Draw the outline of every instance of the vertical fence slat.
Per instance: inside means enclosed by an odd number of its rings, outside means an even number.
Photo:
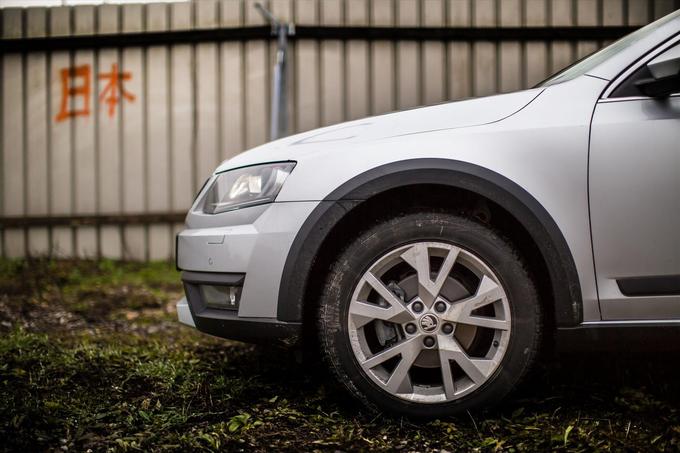
[[[643,25],[649,23],[649,13],[650,9],[649,0],[639,0],[635,1],[628,1],[628,12],[627,21],[629,25]]]
[[[525,75],[526,73],[525,87],[531,87],[547,77],[548,73],[548,52],[547,43],[532,41],[525,43],[526,63]],[[547,13],[545,0],[525,0],[525,8],[526,14],[525,21],[525,25],[530,26],[543,26],[547,25]]]
[[[549,72],[553,74],[567,66],[573,61],[573,47],[571,43],[566,41],[555,41],[550,44],[550,53],[551,59]],[[573,25],[573,9],[571,0],[553,0],[551,7],[551,25],[556,26],[569,26]]]
[[[473,23],[475,27],[491,27],[496,25],[496,4],[494,0],[476,0],[474,3],[474,14]]]
[[[578,25],[583,26],[596,26],[598,23],[598,0],[576,0],[577,20]]]
[[[26,136],[27,183],[31,187],[27,192],[27,215],[47,215],[49,210],[48,205],[48,182],[47,163],[48,159],[47,74],[47,54],[43,52],[33,52],[26,55],[26,121],[30,128]],[[47,227],[35,227],[28,230],[27,246],[29,255],[36,256],[45,256],[49,254],[49,236]],[[44,37],[46,32],[46,8],[32,8],[26,10],[27,18],[26,37]]]
[[[171,116],[170,126],[171,132],[170,144],[171,148],[172,206],[173,211],[180,211],[188,208],[191,202],[193,190],[192,175],[192,168],[194,164],[192,153],[193,112],[194,102],[192,84],[192,50],[190,45],[184,44],[171,45],[170,56],[170,76],[171,86],[170,90]],[[171,11],[171,29],[178,30],[190,28],[192,19],[190,3],[174,3],[170,5]]]
[[[196,149],[196,173],[193,190],[198,190],[205,180],[212,173],[219,161],[218,140],[219,142],[218,121],[219,98],[218,90],[217,43],[198,43],[195,49],[196,67],[196,132],[197,136]],[[214,28],[218,25],[217,4],[216,0],[207,0],[195,3],[196,19],[195,28],[200,29]]]
[[[78,214],[96,214],[96,158],[95,141],[96,127],[95,120],[98,91],[91,88],[96,87],[95,56],[94,51],[88,49],[74,51],[72,67],[77,71],[84,70],[83,78],[69,78],[69,84],[88,83],[90,87],[88,96],[71,96],[70,100],[76,108],[84,108],[87,113],[67,120],[72,122],[74,132],[73,139],[73,172],[75,176],[74,199],[75,209]],[[78,257],[85,258],[92,258],[97,256],[97,235],[95,227],[89,226],[81,226],[76,229],[76,252]],[[92,35],[95,31],[95,8],[90,5],[83,5],[73,8],[74,31],[75,35]]]
[[[657,19],[662,17],[672,12],[676,8],[674,0],[654,0],[654,18]]]
[[[422,91],[424,104],[431,104],[444,101],[446,98],[446,90],[445,86],[446,74],[446,48],[443,42],[425,42],[421,47],[422,57],[422,66],[421,79],[424,84]],[[444,12],[445,6],[443,0],[428,0],[422,4],[422,25],[426,27],[444,27],[446,19]]]
[[[394,110],[394,94],[395,90],[394,71],[395,64],[394,49],[393,43],[389,41],[374,41],[371,45],[371,91],[372,97],[371,101],[372,109],[372,114],[376,114],[388,112]],[[394,13],[391,0],[374,0],[371,5],[371,26],[390,27],[394,26]]]
[[[270,83],[269,72],[268,43],[260,41],[249,41],[245,43],[246,78],[245,83],[246,109],[246,148],[250,148],[264,143],[268,140],[270,123],[269,116]],[[256,0],[245,0],[245,25],[260,25],[264,24],[263,18],[255,8]],[[269,2],[260,2],[267,6]]]
[[[97,113],[98,123],[98,145],[99,155],[98,164],[99,168],[98,175],[98,204],[100,212],[110,214],[121,212],[122,208],[122,194],[124,182],[121,177],[122,168],[121,163],[122,144],[121,139],[122,132],[120,124],[122,115],[120,109],[110,114],[106,104],[100,104]],[[122,229],[118,226],[105,225],[100,228],[99,237],[100,244],[99,248],[101,256],[112,259],[122,259]],[[103,5],[98,8],[98,30],[100,34],[111,34],[119,32],[120,22],[120,11],[118,5]],[[107,74],[114,65],[123,67],[119,57],[119,49],[113,48],[105,48],[98,51],[98,59],[97,74]],[[105,86],[105,81],[96,80],[97,93]]]
[[[26,8],[26,37],[47,37],[47,8],[43,7]]]
[[[194,164],[192,153],[193,110],[195,107],[192,86],[192,46],[183,44],[170,46],[168,68],[169,73],[170,133],[170,158],[172,187],[171,192],[172,210],[177,211],[188,209],[192,199],[192,168]],[[170,28],[173,30],[190,29],[192,24],[192,14],[191,5],[187,3],[172,3],[170,7]],[[181,224],[173,224],[172,229],[172,237],[176,236],[185,226]]]
[[[51,147],[49,171],[50,171],[49,204],[52,215],[68,215],[73,213],[73,201],[72,196],[74,189],[72,162],[72,126],[69,120],[57,120],[62,105],[63,91],[61,71],[70,69],[71,63],[70,51],[55,51],[50,54],[50,90],[49,109],[51,113],[50,122],[50,141]],[[70,227],[58,226],[52,228],[52,255],[59,257],[69,257],[74,255],[74,245],[72,229]],[[50,36],[68,36],[71,32],[71,7],[55,7],[49,9],[50,15]]]
[[[553,26],[568,26],[573,25],[573,4],[572,0],[551,0],[550,15],[550,24]]]
[[[319,114],[320,110],[319,101],[319,46],[317,42],[309,40],[296,43],[295,48],[295,86],[294,93],[296,97],[296,113],[295,123],[297,131],[305,131],[319,127]],[[296,23],[303,23],[308,25],[315,24],[319,17],[318,4],[317,0],[296,0],[295,19]]]
[[[577,0],[576,9],[577,12],[576,17],[577,25],[582,26],[594,26],[598,25],[598,5],[596,0]],[[576,51],[576,58],[581,58],[595,51],[598,47],[597,42],[590,40],[586,40],[577,42]]]
[[[499,43],[499,57],[500,85],[497,90],[504,93],[519,90],[522,86],[522,47],[520,41],[507,41]],[[520,0],[505,0],[499,3],[500,11],[500,26],[505,27],[520,27],[522,21]]]
[[[344,90],[343,63],[344,43],[338,40],[326,40],[321,43],[320,63],[321,67],[321,124],[328,125],[342,121],[344,114]],[[329,26],[340,26],[343,22],[342,0],[324,0],[321,4],[320,16],[322,25]]]
[[[242,151],[245,147],[244,138],[244,114],[245,104],[244,85],[243,44],[239,42],[223,42],[220,49],[221,54],[222,94],[221,105],[223,110],[221,128],[222,137],[221,141],[224,145],[224,149],[220,150],[223,158],[229,158]],[[225,27],[237,27],[243,24],[242,9],[242,3],[238,0],[223,0],[221,4],[221,25]]]
[[[616,26],[625,24],[624,17],[624,4],[623,0],[604,0],[603,5],[603,25],[608,26]]]
[[[2,95],[2,130],[12,132],[2,134],[3,166],[3,200],[4,214],[10,216],[20,216],[25,214],[24,122],[24,82],[23,59],[21,54],[3,54]],[[20,38],[23,34],[23,11],[19,9],[5,9],[3,13],[3,38]],[[4,254],[9,257],[20,257],[25,255],[25,236],[23,230],[4,230]]]
[[[473,2],[469,0],[448,0],[448,22],[449,26],[458,27],[467,27],[471,26],[472,18],[471,19],[472,11],[472,7]]]
[[[397,100],[396,105],[397,109],[410,108],[421,104],[420,89],[421,85],[420,78],[420,56],[418,43],[411,41],[401,41],[396,43],[396,68],[397,90]],[[396,22],[397,26],[410,27],[415,27],[420,24],[419,9],[419,5],[417,0],[397,0],[398,2]]]
[[[347,111],[348,119],[355,119],[367,116],[370,112],[370,84],[369,47],[367,42],[359,40],[351,40],[346,43],[346,84],[352,89],[347,91]],[[346,25],[351,26],[368,26],[368,4],[366,0],[347,0],[347,8]]]
[[[14,38],[20,38],[24,36],[24,8],[7,8],[3,10],[2,21],[3,19],[2,28],[2,37],[7,39]]]
[[[119,69],[130,78],[124,82],[123,86],[135,99],[120,99],[120,105],[116,106],[122,110],[122,140],[123,152],[122,156],[123,184],[123,212],[128,213],[135,213],[144,212],[146,208],[145,159],[145,129],[144,106],[147,101],[144,82],[145,78],[144,51],[136,46],[122,49],[122,63]],[[131,225],[123,227],[123,255],[125,259],[144,260],[147,256],[146,230],[144,226]],[[138,32],[143,30],[143,24],[142,5],[122,5],[122,32]]]
[[[473,95],[478,96],[484,96],[492,94],[497,91],[496,84],[496,65],[497,61],[496,54],[496,46],[493,42],[485,41],[478,41],[473,44],[474,65],[473,68]],[[492,27],[496,25],[494,6],[493,0],[481,0],[475,2],[475,12],[473,25],[476,27]]]
[[[297,99],[296,87],[297,81],[297,43],[293,40],[288,40],[288,54],[286,80],[287,98],[286,109],[288,120],[288,133],[292,133],[297,130],[297,107],[296,109]],[[270,0],[270,10],[274,16],[283,23],[295,23],[295,12],[300,10],[301,7],[296,4],[295,0]],[[272,38],[269,43],[269,67],[272,68],[270,74],[273,79],[273,70],[277,57],[278,42]],[[318,62],[314,69],[316,73],[315,82],[319,85],[320,69]],[[314,0],[312,7],[318,9],[315,5],[319,0]],[[318,90],[315,95],[318,99]],[[313,20],[318,18],[314,15]]]
[[[467,42],[462,42],[457,41],[448,43],[448,58],[449,66],[447,69],[448,75],[449,99],[459,99],[466,98],[472,95],[471,60],[471,44]],[[448,25],[454,27],[469,27],[471,24],[471,13],[470,2],[466,0],[449,0],[448,11]]]
[[[146,106],[145,119],[147,127],[146,138],[146,150],[148,158],[146,169],[146,178],[148,186],[147,209],[156,212],[169,212],[171,207],[169,194],[171,187],[170,174],[168,133],[169,113],[168,94],[168,47],[159,45],[149,47],[146,52]],[[149,259],[154,260],[166,260],[171,259],[174,245],[171,236],[171,225],[157,224],[149,226],[148,237]],[[168,29],[168,16],[167,5],[160,3],[147,5],[146,16],[146,30],[150,32],[161,32]],[[216,124],[212,134],[218,133]],[[213,160],[217,159],[217,149]],[[219,102],[216,98],[212,102]]]

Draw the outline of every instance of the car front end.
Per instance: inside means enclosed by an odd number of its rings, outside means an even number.
[[[177,237],[177,265],[180,270],[186,295],[177,305],[179,320],[209,334],[250,342],[260,342],[274,340],[293,342],[298,338],[300,323],[277,321],[278,286],[288,251],[303,222],[318,203],[306,201],[291,203],[277,203],[273,202],[286,179],[294,169],[296,162],[284,161],[247,166],[215,173],[200,192],[186,219],[186,228]]]
[[[280,315],[292,301],[281,301],[281,286],[296,270],[286,269],[288,257],[296,239],[305,241],[299,234],[316,209],[337,204],[332,190],[373,167],[399,159],[397,149],[393,157],[382,151],[393,141],[409,142],[394,136],[405,132],[413,137],[450,130],[461,130],[498,121],[511,116],[538,96],[542,90],[529,91],[433,106],[353,121],[292,136],[254,148],[221,164],[199,192],[186,218],[185,229],[178,234],[176,248],[177,266],[181,273],[186,295],[177,305],[179,320],[207,334],[248,342],[276,341],[291,344],[300,339],[302,318],[298,315]],[[408,158],[409,150],[403,150],[404,158]]]

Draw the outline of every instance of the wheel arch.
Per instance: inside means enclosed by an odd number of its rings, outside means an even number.
[[[280,282],[277,318],[281,321],[298,322],[303,320],[310,293],[315,265],[320,265],[318,259],[328,247],[341,248],[342,236],[334,236],[344,223],[351,222],[352,213],[356,213],[363,207],[380,207],[380,197],[400,190],[405,194],[416,188],[441,188],[445,193],[472,194],[497,206],[508,213],[521,227],[533,243],[545,267],[544,272],[549,282],[552,301],[543,301],[549,305],[552,321],[558,327],[574,326],[581,323],[583,315],[582,298],[578,275],[572,254],[558,226],[546,210],[531,194],[509,179],[484,167],[465,162],[446,159],[423,158],[400,161],[373,168],[349,180],[328,195],[309,216],[296,236],[287,257]]]

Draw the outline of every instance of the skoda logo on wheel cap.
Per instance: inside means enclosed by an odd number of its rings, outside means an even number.
[[[420,320],[420,326],[423,331],[428,332],[432,332],[436,330],[438,325],[438,321],[437,317],[431,314],[428,314],[423,316]]]

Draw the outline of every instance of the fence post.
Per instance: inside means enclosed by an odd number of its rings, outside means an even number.
[[[270,139],[273,140],[286,136],[288,132],[287,87],[287,58],[288,36],[294,35],[295,29],[294,24],[281,23],[265,8],[260,3],[256,3],[255,7],[271,25],[272,29],[272,34],[277,37],[277,51],[272,84],[271,112],[270,123]]]

